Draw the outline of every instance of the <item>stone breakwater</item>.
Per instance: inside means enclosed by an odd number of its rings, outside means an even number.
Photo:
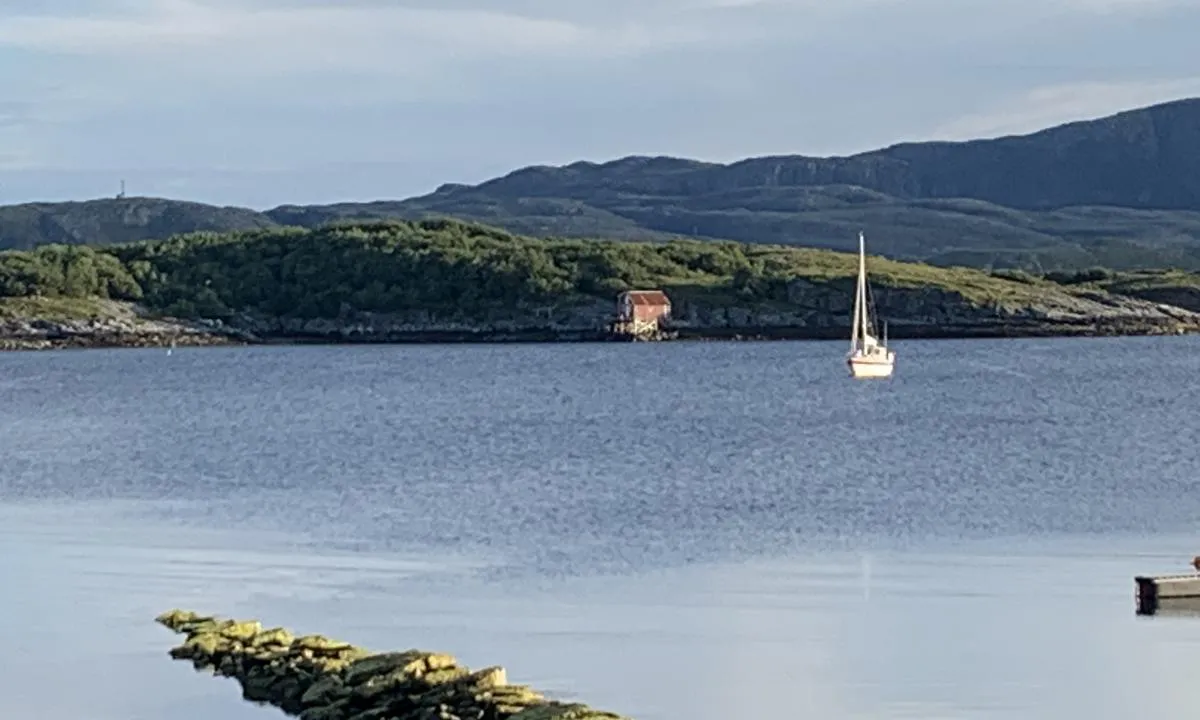
[[[239,681],[245,700],[269,704],[303,720],[629,720],[621,716],[579,704],[553,701],[527,686],[508,684],[506,670],[498,666],[472,671],[447,654],[417,650],[377,653],[319,635],[295,636],[285,628],[265,628],[257,621],[240,621],[199,615],[190,611],[173,610],[157,617],[157,622],[186,637],[183,642],[169,652],[172,658],[190,661],[195,668]]]

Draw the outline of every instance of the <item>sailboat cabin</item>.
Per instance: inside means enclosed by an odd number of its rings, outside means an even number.
[[[635,290],[621,293],[618,297],[617,308],[618,321],[636,326],[656,325],[663,319],[669,318],[671,311],[671,302],[665,293],[660,290]]]

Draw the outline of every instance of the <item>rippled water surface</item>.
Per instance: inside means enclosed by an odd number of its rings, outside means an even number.
[[[973,718],[1180,716],[1198,701],[1193,672],[1200,663],[1200,620],[1133,617],[1132,575],[1183,570],[1200,548],[1199,422],[1194,378],[1200,377],[1200,343],[1190,338],[906,343],[893,381],[856,384],[844,376],[841,344],[813,343],[206,349],[0,355],[0,687],[5,716],[96,720],[262,718],[276,712],[240,702],[234,682],[199,676],[164,655],[174,639],[151,618],[171,606],[255,617],[384,649],[418,646],[453,652],[470,665],[505,664],[513,679],[648,720],[726,720],[730,717]]]

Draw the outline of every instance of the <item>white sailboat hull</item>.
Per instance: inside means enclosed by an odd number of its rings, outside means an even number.
[[[853,355],[847,358],[847,363],[849,367],[851,376],[855,378],[867,379],[886,378],[891,377],[894,369],[895,359],[894,353],[889,352],[886,356]]]

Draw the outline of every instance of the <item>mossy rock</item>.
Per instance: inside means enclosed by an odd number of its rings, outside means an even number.
[[[373,656],[373,653],[357,646],[351,646],[323,657],[324,660],[329,661],[345,662],[347,666],[360,660]]]
[[[419,651],[406,651],[370,655],[351,663],[345,672],[345,680],[348,685],[359,685],[378,675],[387,675],[398,672],[410,677],[417,677],[423,674],[428,668],[426,661],[427,654]]]
[[[179,657],[192,659],[211,656],[216,653],[226,645],[227,641],[221,636],[215,633],[207,632],[189,636],[176,650],[180,652]]]
[[[156,622],[176,632],[183,632],[185,627],[206,621],[212,621],[214,618],[207,616],[202,616],[192,611],[188,611],[179,609],[174,609],[163,613],[156,617]]]
[[[318,673],[322,675],[340,675],[345,669],[349,667],[352,661],[335,658],[325,658],[317,657],[308,661],[304,666],[311,668]]]
[[[245,650],[244,656],[259,664],[266,664],[286,658],[289,654],[288,649],[275,646],[265,646],[258,648],[252,648]]]
[[[249,644],[253,647],[277,646],[281,648],[286,648],[291,646],[295,639],[294,635],[289,631],[284,628],[277,627],[264,630],[262,630],[249,640]]]
[[[543,694],[525,685],[503,685],[486,691],[479,696],[483,699],[498,703],[527,705],[540,704],[547,702]]]
[[[260,621],[243,621],[229,620],[220,624],[219,629],[220,634],[233,640],[244,641],[252,641],[263,631]]]
[[[303,650],[310,650],[317,654],[323,654],[336,653],[348,650],[354,650],[354,646],[348,643],[331,639],[322,635],[308,635],[295,638],[291,646]]]
[[[346,687],[341,677],[335,674],[331,674],[320,678],[307,689],[301,698],[302,705],[307,708],[317,706],[329,705],[348,696],[351,692],[350,688]]]
[[[458,663],[457,659],[452,655],[443,653],[429,652],[423,654],[427,670],[432,671],[457,667]]]
[[[430,671],[426,673],[421,677],[421,681],[427,685],[432,686],[454,683],[462,680],[471,676],[472,674],[469,669],[461,667],[449,667]]]
[[[416,684],[418,680],[405,672],[398,670],[385,675],[377,675],[352,687],[352,696],[357,703],[365,705],[377,703],[379,699],[390,694],[400,693],[405,695],[419,693],[427,689]]]
[[[501,666],[492,666],[471,673],[465,680],[465,684],[473,688],[480,689],[499,688],[508,686],[506,669]]]

